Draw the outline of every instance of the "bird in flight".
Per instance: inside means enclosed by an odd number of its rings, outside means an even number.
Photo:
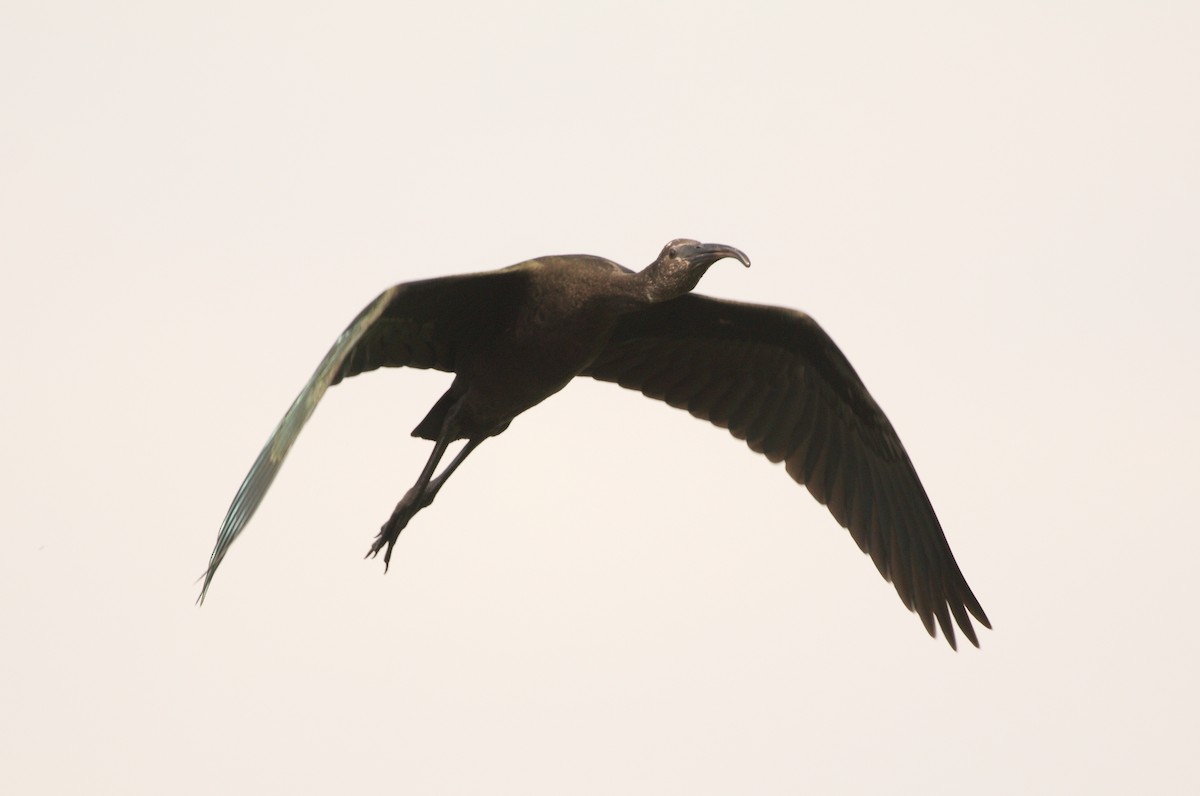
[[[260,504],[293,443],[327,388],[349,377],[383,367],[434,368],[455,374],[450,387],[411,433],[435,445],[417,481],[401,499],[371,545],[368,558],[384,551],[385,572],[398,536],[417,512],[431,503],[450,476],[481,442],[506,430],[513,419],[582,376],[617,383],[722,427],[773,462],[784,462],[787,473],[830,510],[934,637],[936,624],[951,647],[956,647],[954,622],[975,647],[979,642],[970,616],[989,629],[989,620],[961,573],[932,506],[899,437],[842,352],[809,315],[789,309],[720,300],[690,293],[710,267],[726,257],[751,265],[746,255],[734,247],[676,238],[639,273],[597,256],[577,255],[541,257],[498,270],[402,283],[387,289],[359,313],[334,344],[268,439],[231,503],[209,562],[199,600],[203,602],[219,565]],[[451,442],[466,443],[440,473],[436,470]]]

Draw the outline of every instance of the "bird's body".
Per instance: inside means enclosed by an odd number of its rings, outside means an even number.
[[[502,276],[512,282],[509,288],[519,295],[515,313],[498,319],[498,333],[463,352],[455,367],[456,381],[466,386],[460,406],[458,438],[497,433],[501,426],[564,387],[596,358],[609,338],[622,309],[633,305],[621,296],[619,277],[628,276],[614,263],[593,257],[548,257],[511,266]]]
[[[973,644],[978,642],[967,613],[991,627],[958,568],[925,492],[896,434],[840,350],[808,316],[794,311],[687,295],[710,265],[727,256],[750,263],[736,248],[679,239],[668,244],[655,262],[637,274],[603,258],[581,255],[543,257],[495,271],[400,284],[384,292],[355,319],[331,349],[264,447],[229,509],[205,577],[203,597],[220,562],[257,507],[294,440],[326,389],[345,378],[381,367],[430,367],[455,373],[452,384],[412,433],[436,443],[424,470],[381,529],[368,556],[385,549],[387,563],[399,533],[422,507],[428,506],[454,470],[486,438],[503,432],[515,417],[584,375],[638,390],[721,426],[773,461],[786,461],[787,472],[833,512],[933,635],[935,618],[953,647],[951,615]],[[450,442],[466,439],[466,446],[435,478],[434,473]]]

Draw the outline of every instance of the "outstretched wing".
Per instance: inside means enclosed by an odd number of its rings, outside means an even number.
[[[935,618],[951,647],[956,645],[951,613],[970,642],[979,646],[968,612],[987,628],[991,626],[958,567],[931,504],[900,439],[841,351],[817,324],[805,314],[781,308],[722,301],[691,294],[623,316],[606,348],[584,374],[633,389],[723,427],[773,462],[785,461],[787,472],[833,514],[896,589],[905,605],[919,615],[931,636]]]
[[[215,573],[228,550],[254,514],[278,472],[282,462],[328,387],[352,376],[382,367],[413,367],[455,371],[459,351],[477,339],[494,334],[497,327],[507,322],[503,309],[519,305],[515,296],[525,289],[526,275],[517,267],[497,271],[432,279],[402,284],[389,288],[363,309],[338,338],[271,435],[236,494],[224,520],[206,572],[199,602],[203,601]]]

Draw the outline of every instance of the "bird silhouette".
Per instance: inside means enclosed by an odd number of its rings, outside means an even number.
[[[199,600],[203,602],[218,566],[259,505],[295,440],[327,388],[347,378],[382,367],[434,368],[456,374],[450,386],[412,433],[436,444],[419,477],[396,506],[371,545],[368,558],[384,550],[385,572],[400,533],[418,511],[431,503],[450,476],[481,442],[504,431],[515,417],[582,376],[617,383],[724,428],[773,462],[784,462],[788,474],[830,510],[934,637],[937,623],[950,646],[956,647],[953,619],[974,646],[979,642],[969,614],[986,627],[992,627],[960,570],[925,491],[899,437],[842,352],[809,315],[789,309],[727,301],[690,294],[711,265],[727,257],[751,265],[745,254],[733,247],[676,238],[645,269],[636,273],[604,258],[586,255],[545,256],[493,271],[403,283],[389,288],[368,305],[339,337],[268,439],[232,502],[211,555]],[[450,443],[461,439],[466,444],[441,472],[434,475]]]

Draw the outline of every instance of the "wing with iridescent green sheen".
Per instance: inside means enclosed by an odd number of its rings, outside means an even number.
[[[506,309],[519,305],[519,295],[527,286],[526,274],[519,267],[495,271],[411,282],[390,287],[364,308],[337,339],[270,436],[235,495],[223,523],[207,569],[199,601],[203,601],[215,573],[234,540],[241,533],[257,509],[300,432],[327,389],[345,378],[382,367],[413,367],[455,371],[458,352],[484,336],[495,334],[497,327],[507,322]]]

